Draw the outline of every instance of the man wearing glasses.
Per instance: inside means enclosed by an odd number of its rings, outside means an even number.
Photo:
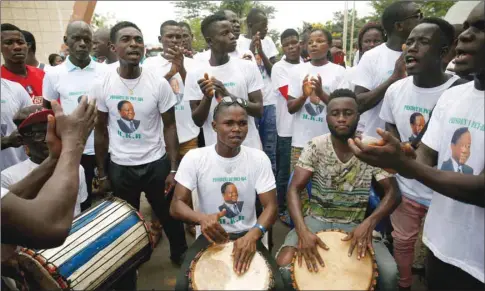
[[[197,229],[199,236],[187,252],[178,277],[175,290],[187,290],[188,286],[187,274],[192,261],[197,254],[212,243],[223,243],[229,240],[234,240],[234,259],[233,270],[238,274],[244,274],[248,269],[252,258],[257,250],[266,258],[272,268],[276,290],[284,290],[283,284],[274,259],[261,241],[264,234],[275,222],[277,215],[276,188],[275,180],[269,159],[263,151],[242,145],[248,133],[249,128],[248,101],[244,99],[224,96],[214,110],[211,125],[216,134],[217,144],[189,151],[182,160],[175,178],[177,183],[173,200],[170,209],[170,213],[174,218],[200,225]],[[220,206],[225,204],[228,200],[237,200],[238,210],[236,214]],[[197,189],[199,205],[198,212],[191,209],[192,192]],[[264,209],[257,219],[255,203],[258,196]],[[232,192],[232,199],[221,195],[221,191]]]

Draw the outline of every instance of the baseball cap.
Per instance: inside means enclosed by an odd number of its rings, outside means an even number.
[[[31,105],[21,109],[14,115],[13,120],[17,126],[20,133],[22,131],[26,128],[31,125],[41,123],[47,123],[48,118],[46,117],[49,115],[54,115],[53,110],[44,109],[41,105]]]

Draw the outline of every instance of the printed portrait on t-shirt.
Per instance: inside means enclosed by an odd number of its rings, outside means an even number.
[[[451,156],[448,160],[444,161],[441,167],[441,170],[459,172],[465,174],[473,174],[473,170],[470,166],[466,165],[471,153],[471,134],[467,127],[463,127],[457,129],[454,133],[450,144],[451,150]]]
[[[424,117],[421,113],[417,112],[414,112],[410,117],[410,125],[412,133],[412,134],[409,138],[409,142],[413,142],[417,137],[424,127],[426,122]]]
[[[218,207],[219,211],[226,210],[226,214],[225,217],[229,218],[233,218],[241,214],[244,203],[244,201],[238,201],[238,190],[235,184],[230,182],[225,182],[221,187],[221,193],[224,200],[223,204]]]
[[[135,132],[138,128],[140,124],[140,120],[135,120],[135,113],[134,108],[131,102],[124,100],[119,102],[117,107],[120,117],[121,118],[117,120],[120,130],[124,132],[125,133],[131,133]]]
[[[310,101],[304,105],[305,109],[309,115],[314,117],[320,115],[324,111],[325,107],[320,101],[320,99],[314,92],[309,96]]]
[[[183,94],[180,93],[180,88],[179,83],[177,79],[178,78],[171,78],[169,82],[173,92],[175,95],[177,99],[177,104],[175,105],[179,105],[181,102],[183,98]]]

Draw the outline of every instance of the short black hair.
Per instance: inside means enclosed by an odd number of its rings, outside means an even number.
[[[6,31],[15,31],[22,32],[22,30],[18,27],[12,24],[8,23],[2,23],[1,26],[0,30],[1,32]]]
[[[424,116],[420,113],[418,112],[413,113],[410,117],[410,124],[414,124],[416,120],[416,118],[420,116],[424,118]]]
[[[249,12],[246,18],[246,22],[251,24],[254,23],[255,18],[260,15],[266,16],[266,14],[262,9],[258,8],[252,8]]]
[[[192,33],[192,32],[191,28],[189,24],[183,21],[179,21],[181,22],[178,22],[178,25],[181,27],[186,27],[189,31],[191,35]]]
[[[54,53],[52,54],[50,54],[48,58],[49,64],[52,66],[56,65],[55,64],[55,59],[58,57],[62,57],[58,54]]]
[[[122,111],[121,110],[124,104],[128,103],[132,103],[126,100],[123,100],[121,101],[117,104],[118,111]]]
[[[209,32],[210,26],[214,23],[220,21],[224,21],[228,19],[223,14],[219,13],[215,13],[215,14],[210,15],[205,18],[204,19],[201,24],[201,31],[204,37],[208,37],[209,36]]]
[[[337,89],[331,93],[329,97],[329,102],[334,99],[344,97],[351,98],[357,101],[357,99],[356,95],[352,90],[346,89]]]
[[[403,19],[408,16],[404,14],[406,10],[405,11],[405,7],[413,2],[410,1],[399,0],[392,3],[386,7],[381,17],[381,22],[384,28],[388,35],[392,34],[394,31],[394,23],[404,20]]]
[[[383,26],[380,23],[376,22],[370,22],[366,24],[361,28],[361,29],[358,36],[358,47],[359,51],[362,51],[362,43],[364,34],[368,31],[374,29],[379,31],[380,32],[381,32],[384,43],[386,40],[386,33]]]
[[[30,49],[35,55],[36,51],[36,41],[34,36],[31,32],[24,30],[21,31],[24,36],[25,40],[30,46]]]
[[[221,193],[224,194],[227,187],[227,186],[232,185],[236,186],[235,185],[235,184],[231,182],[225,182],[221,187]]]
[[[136,29],[141,33],[141,31],[137,25],[131,22],[127,21],[123,21],[116,24],[111,28],[110,35],[110,40],[113,44],[116,43],[116,39],[118,31],[120,31],[120,30],[128,27],[132,27]]]
[[[316,27],[311,29],[310,34],[317,31],[320,31],[326,35],[328,45],[331,46],[332,44],[333,39],[331,33],[327,30],[323,28]]]
[[[455,38],[455,28],[447,21],[443,19],[434,17],[429,17],[421,20],[419,24],[424,23],[434,24],[438,26],[440,30],[441,34],[441,39],[443,43],[443,46],[448,46],[448,47],[452,46],[453,43]]]
[[[452,144],[456,145],[456,144],[462,135],[469,131],[467,127],[463,127],[458,129],[454,132],[454,133],[452,137],[451,142]]]
[[[281,34],[280,39],[281,43],[282,43],[284,39],[291,36],[296,36],[299,40],[299,35],[297,31],[295,29],[289,28],[291,29],[287,29]]]
[[[163,22],[160,27],[160,35],[163,36],[163,31],[166,26],[175,26],[180,27],[179,23],[173,20],[168,20],[164,22]]]

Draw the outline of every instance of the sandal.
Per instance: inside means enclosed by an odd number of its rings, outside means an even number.
[[[159,222],[152,222],[150,226],[150,234],[152,237],[154,244],[155,248],[157,246],[162,237],[162,232],[163,228]]]

